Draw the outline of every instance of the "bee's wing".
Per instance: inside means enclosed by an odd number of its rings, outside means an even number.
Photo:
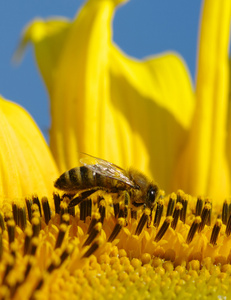
[[[118,166],[107,161],[90,155],[89,154],[81,153],[83,155],[80,160],[81,163],[86,167],[92,171],[97,173],[103,176],[109,177],[125,183],[130,186],[137,189],[139,188],[139,186],[126,176],[124,170]]]

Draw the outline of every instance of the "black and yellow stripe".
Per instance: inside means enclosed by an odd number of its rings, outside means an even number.
[[[61,190],[68,192],[77,192],[75,191],[96,187],[107,188],[111,188],[115,187],[117,181],[106,176],[104,176],[95,172],[84,166],[74,168],[70,170],[65,172],[57,179],[55,183],[55,187]]]

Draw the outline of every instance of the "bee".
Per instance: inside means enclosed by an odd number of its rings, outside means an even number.
[[[159,193],[159,189],[157,185],[148,179],[145,175],[138,171],[131,168],[132,169],[125,170],[114,164],[105,160],[86,154],[84,154],[84,157],[79,161],[84,165],[79,167],[73,168],[65,172],[55,181],[54,186],[58,189],[69,195],[81,194],[69,203],[69,207],[73,206],[78,204],[95,192],[101,190],[114,195],[113,200],[115,203],[125,191],[129,196],[129,201],[128,206],[133,210],[137,210],[140,206],[147,207],[152,211]]]

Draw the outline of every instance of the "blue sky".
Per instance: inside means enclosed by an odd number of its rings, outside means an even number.
[[[184,0],[132,0],[125,5],[119,8],[116,13],[113,25],[114,35],[114,40],[124,52],[137,58],[141,58],[152,55],[171,50],[178,52],[185,60],[190,71],[193,81],[195,74],[197,48],[198,30],[201,4],[201,0],[186,1]],[[23,27],[31,20],[36,17],[64,16],[70,18],[74,17],[78,9],[84,2],[83,0],[2,0],[0,4],[0,65],[1,69],[0,76],[0,94],[4,97],[18,103],[28,110],[40,128],[47,140],[50,121],[49,112],[49,103],[45,88],[38,72],[34,59],[32,49],[28,48],[21,64],[17,66],[12,64],[12,56],[17,46]]]

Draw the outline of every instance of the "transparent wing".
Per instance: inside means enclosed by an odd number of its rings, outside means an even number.
[[[137,189],[140,187],[136,184],[125,175],[125,171],[121,168],[120,167],[105,160],[98,158],[95,157],[85,153],[81,153],[80,163],[92,171],[97,173],[103,176],[109,177],[125,183],[130,186]]]

